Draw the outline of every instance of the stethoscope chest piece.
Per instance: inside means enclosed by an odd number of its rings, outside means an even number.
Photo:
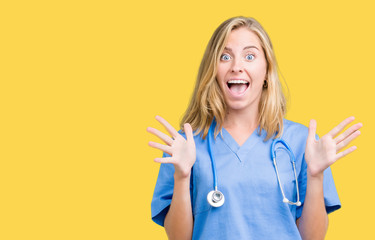
[[[207,200],[210,205],[214,207],[219,207],[223,205],[225,200],[225,198],[223,194],[219,191],[215,190],[213,190],[209,192],[207,196]]]

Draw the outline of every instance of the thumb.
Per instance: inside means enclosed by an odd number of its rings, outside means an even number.
[[[315,141],[316,130],[317,124],[315,120],[313,119],[311,119],[309,125],[308,133],[307,142],[310,142],[311,143]]]
[[[189,123],[185,123],[184,126],[184,132],[186,133],[187,141],[189,142],[194,141],[193,136],[192,128],[190,124]]]

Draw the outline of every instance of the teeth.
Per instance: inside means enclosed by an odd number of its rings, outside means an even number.
[[[231,80],[227,82],[230,84],[247,84],[248,82],[244,80]]]

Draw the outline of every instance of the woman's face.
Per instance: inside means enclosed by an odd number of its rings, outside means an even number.
[[[239,111],[258,110],[259,103],[267,70],[267,63],[259,39],[256,34],[244,27],[242,27],[232,31],[229,36],[228,41],[222,54],[218,65],[217,80],[224,95],[224,98],[228,108],[228,111]]]

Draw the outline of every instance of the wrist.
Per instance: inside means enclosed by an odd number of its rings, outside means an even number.
[[[312,161],[311,163],[310,160],[307,166],[307,176],[314,179],[322,179],[323,177],[324,170],[322,170],[322,166],[320,166],[316,164],[312,164],[313,162],[317,162],[316,161]]]
[[[174,173],[174,178],[175,182],[183,182],[187,181],[191,182],[190,181],[191,172],[189,172],[189,173],[181,175],[181,174]]]
[[[314,173],[310,171],[309,170],[308,168],[307,171],[307,178],[308,180],[319,181],[323,181],[324,176],[324,172]]]

